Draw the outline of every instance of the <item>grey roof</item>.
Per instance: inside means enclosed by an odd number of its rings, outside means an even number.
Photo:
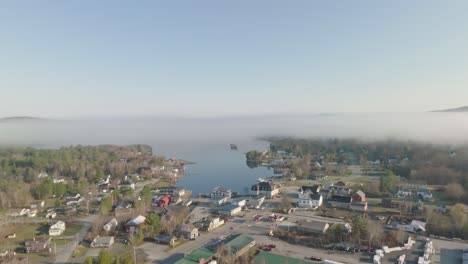
[[[322,195],[318,193],[314,193],[310,195],[311,199],[314,200],[320,200],[320,199]]]
[[[113,237],[112,236],[100,237],[99,236],[97,237],[92,241],[96,244],[110,244],[113,239]]]

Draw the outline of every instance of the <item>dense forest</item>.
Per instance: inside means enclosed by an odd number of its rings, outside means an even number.
[[[111,175],[115,178],[122,178],[127,175],[137,172],[140,167],[160,165],[164,164],[164,157],[154,157],[150,146],[144,145],[118,146],[109,145],[93,146],[78,146],[63,147],[58,149],[39,149],[27,147],[4,148],[0,148],[0,209],[26,205],[30,199],[42,199],[54,194],[60,196],[67,191],[82,192],[91,184],[98,182],[106,175]],[[65,178],[66,183],[54,183],[53,179]]]

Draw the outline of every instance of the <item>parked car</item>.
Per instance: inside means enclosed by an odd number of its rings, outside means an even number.
[[[310,256],[312,257],[307,258],[309,257],[306,257],[304,258],[310,260],[315,261],[322,261],[323,259],[319,257]]]

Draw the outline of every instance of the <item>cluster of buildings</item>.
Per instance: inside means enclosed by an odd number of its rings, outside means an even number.
[[[182,202],[183,197],[187,195],[187,191],[182,187],[170,186],[166,187],[164,187],[158,188],[154,190],[157,195],[152,198],[152,206],[157,207],[165,207],[170,205],[171,204],[178,204]]]
[[[349,189],[344,182],[340,181],[326,188],[318,184],[310,186],[301,186],[298,191],[297,196],[297,203],[298,207],[316,209],[321,206],[322,206],[325,201],[332,207],[336,208],[347,209],[355,211],[363,212],[367,211],[367,207],[366,196],[364,192],[360,190],[352,193],[350,187]]]

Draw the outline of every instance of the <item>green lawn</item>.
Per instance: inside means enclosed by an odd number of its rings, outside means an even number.
[[[79,223],[72,223],[68,224],[67,222],[66,227],[66,228],[63,234],[63,236],[72,236],[76,234],[80,231],[83,226],[83,224]]]
[[[13,243],[17,244],[21,243],[25,240],[33,239],[35,237],[44,236],[48,234],[48,226],[45,222],[45,224],[20,224],[10,225],[2,227],[2,237],[0,237],[0,244],[9,243]],[[7,239],[4,237],[8,234],[16,234],[16,238]]]
[[[88,249],[88,248],[85,247],[81,245],[77,246],[79,247],[76,247],[72,254],[73,259],[74,258],[78,258],[81,257],[85,255]]]

